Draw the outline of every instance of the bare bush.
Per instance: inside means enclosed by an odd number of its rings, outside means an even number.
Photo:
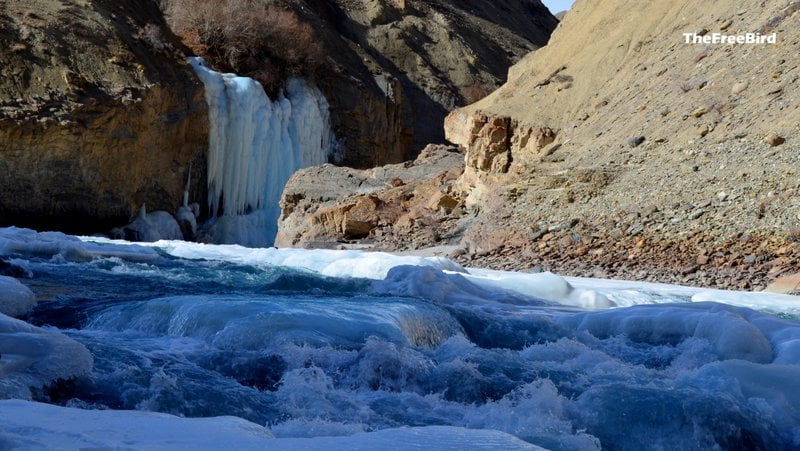
[[[157,25],[153,23],[147,23],[144,27],[140,28],[134,37],[147,44],[156,51],[163,51],[171,48],[172,46],[164,41],[162,34],[161,28]]]
[[[244,74],[264,75],[266,66],[279,67],[284,73],[299,74],[313,70],[323,59],[323,50],[310,24],[301,20],[294,12],[272,5],[262,0],[170,0],[168,7],[169,20],[173,29],[195,53],[210,57],[216,65]]]

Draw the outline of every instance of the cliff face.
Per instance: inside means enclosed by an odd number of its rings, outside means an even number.
[[[359,85],[361,102],[373,110],[364,112],[367,123],[357,122],[368,131],[360,136],[369,136],[372,141],[357,145],[374,151],[383,147],[382,142],[393,142],[400,150],[386,153],[391,157],[372,160],[371,165],[399,162],[413,157],[428,143],[444,143],[441,123],[449,111],[477,100],[493,91],[505,81],[508,67],[530,51],[546,44],[557,21],[538,0],[462,1],[428,0],[362,0],[328,2],[337,12],[336,28],[349,50],[357,56],[366,73],[352,73],[361,81]],[[373,133],[375,118],[387,118],[389,137]],[[335,79],[329,92],[335,111],[343,92]],[[386,115],[375,115],[381,107],[374,105],[375,100],[386,105]],[[352,66],[348,64],[344,72],[350,72]]]
[[[187,52],[167,26],[162,12],[172,1],[4,0],[0,2],[0,167],[0,223],[84,233],[104,231],[129,221],[144,203],[149,210],[176,210],[184,184],[192,168],[192,201],[205,199],[205,158],[208,134],[207,113],[202,86],[185,60]],[[323,63],[307,74],[323,91],[330,102],[334,132],[342,144],[338,162],[357,168],[413,159],[425,143],[445,140],[439,125],[449,110],[480,98],[501,84],[508,67],[530,50],[545,44],[557,22],[538,1],[458,2],[439,0],[281,0],[247,3],[246,8],[268,5],[292,12],[301,23],[312,26],[317,45],[321,46]],[[261,79],[270,90],[269,79],[286,73],[257,48],[248,67],[218,67]],[[288,34],[275,48],[299,51]],[[297,25],[290,17],[274,17],[289,29]]]
[[[441,221],[460,206],[453,196],[454,182],[463,171],[463,155],[457,148],[441,145],[431,145],[426,147],[414,161],[365,170],[326,165],[304,169],[295,173],[286,186],[281,202],[282,215],[276,245],[280,247],[329,248],[336,247],[338,242],[365,239],[373,241],[383,236],[389,236],[409,243],[439,241],[435,237]]]
[[[192,48],[210,59],[218,69],[256,78],[274,92],[275,75],[290,66],[299,75],[313,80],[322,90],[330,103],[333,129],[342,144],[341,164],[363,168],[413,159],[426,144],[444,142],[441,122],[450,110],[478,100],[501,85],[505,79],[508,67],[530,51],[546,44],[557,21],[538,0],[463,1],[441,0],[298,0],[258,1],[248,4],[248,11],[266,23],[285,28],[286,32],[279,36],[263,36],[232,56],[230,49],[239,41],[232,38],[220,45],[212,39],[204,39],[203,30],[186,18],[185,10],[194,4],[189,0],[168,0],[169,20]],[[222,0],[217,4],[233,7],[242,3],[237,0]],[[305,51],[314,56],[303,59],[291,56]],[[304,40],[308,49],[296,48],[298,40]],[[213,20],[227,20],[212,12]],[[207,0],[196,0],[201,4],[215,4]]]
[[[195,76],[177,39],[169,32],[157,5],[151,1],[129,1],[5,0],[0,3],[0,185],[0,225],[16,225],[83,233],[102,232],[128,221],[144,202],[149,209],[174,210],[179,204],[189,168],[194,172],[192,199],[204,199],[204,175],[208,120],[202,86]]]

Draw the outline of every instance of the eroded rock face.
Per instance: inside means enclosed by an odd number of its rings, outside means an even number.
[[[445,133],[448,140],[466,149],[465,170],[458,185],[463,194],[467,196],[467,205],[486,208],[487,195],[494,185],[507,182],[513,163],[520,161],[526,161],[539,156],[556,140],[557,133],[548,127],[534,127],[506,116],[486,114],[479,111],[472,113],[458,110],[449,114],[445,121]]]
[[[463,171],[463,154],[453,147],[432,145],[427,147],[415,161],[396,165],[389,165],[368,170],[361,170],[325,165],[302,170],[295,174],[287,185],[281,203],[282,213],[276,243],[277,247],[334,247],[337,243],[358,240],[374,240],[385,234],[408,235],[435,224],[447,214],[451,214],[463,205],[463,201],[454,190],[454,184]]]
[[[800,272],[775,279],[771,284],[767,286],[766,291],[774,293],[797,295],[800,291]]]
[[[130,220],[143,203],[154,209],[173,211],[180,205],[184,184],[191,166],[194,180],[204,180],[208,132],[207,113],[202,86],[187,63],[179,41],[168,31],[157,5],[152,1],[102,0],[77,4],[55,0],[11,0],[4,3],[4,14],[0,19],[0,152],[0,225],[14,225],[81,233],[105,232]],[[191,199],[205,199],[203,183],[192,187]]]

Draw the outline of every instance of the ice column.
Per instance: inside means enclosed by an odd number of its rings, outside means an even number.
[[[191,58],[190,62],[205,85],[205,95],[209,110],[208,199],[212,217],[208,234],[209,240],[216,243],[237,244],[254,247],[271,246],[277,233],[277,223],[280,213],[279,202],[284,186],[294,172],[302,168],[326,163],[332,148],[333,139],[330,127],[328,104],[324,96],[317,88],[302,80],[293,78],[288,81],[285,92],[274,101],[270,100],[259,82],[250,78],[216,72],[210,69],[201,58]]]

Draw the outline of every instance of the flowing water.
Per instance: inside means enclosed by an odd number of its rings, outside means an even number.
[[[28,270],[32,277],[22,280],[36,292],[40,304],[25,320],[35,325],[55,328],[85,346],[95,359],[91,375],[37,392],[37,400],[86,409],[137,409],[193,417],[230,415],[268,426],[277,438],[342,435],[406,426],[453,426],[504,431],[533,444],[552,449],[690,449],[711,448],[796,449],[800,444],[800,324],[792,312],[779,316],[719,303],[693,302],[676,287],[673,302],[652,303],[656,288],[639,287],[644,305],[590,310],[535,296],[487,283],[450,262],[349,252],[252,250],[242,248],[161,243],[149,258],[94,257],[90,261],[27,255],[12,261]],[[636,290],[607,288],[603,299],[636,299]],[[508,274],[509,287],[517,286],[536,275]],[[550,287],[555,279],[540,279]]]

